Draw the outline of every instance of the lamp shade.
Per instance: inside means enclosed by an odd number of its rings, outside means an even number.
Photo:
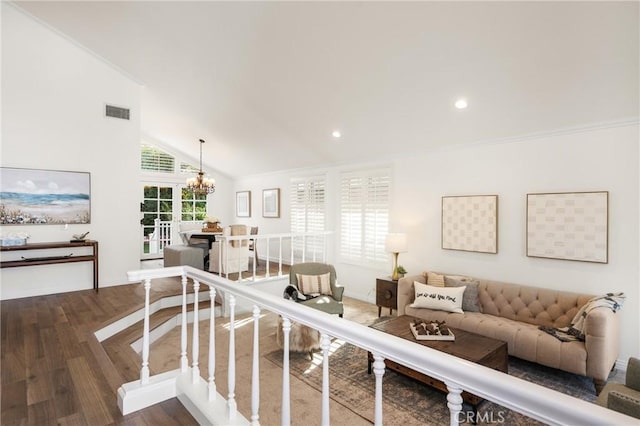
[[[390,233],[386,235],[385,244],[385,249],[387,252],[396,253],[407,252],[407,241],[406,234],[402,233]]]

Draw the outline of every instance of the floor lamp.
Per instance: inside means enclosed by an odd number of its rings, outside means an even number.
[[[397,269],[398,265],[398,257],[399,253],[407,251],[407,243],[406,234],[402,233],[390,233],[386,235],[385,244],[385,250],[392,253],[394,257],[393,260],[393,265],[392,280],[398,280],[399,277]]]

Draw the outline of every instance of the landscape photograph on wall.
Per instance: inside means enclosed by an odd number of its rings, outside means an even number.
[[[0,224],[4,225],[39,224],[90,224],[90,173],[84,172],[45,170],[1,167],[0,172]]]

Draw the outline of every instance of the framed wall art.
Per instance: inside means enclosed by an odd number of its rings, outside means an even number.
[[[496,254],[498,250],[498,195],[474,195],[472,196],[442,196],[442,248],[446,249]]]
[[[263,217],[268,218],[280,218],[280,188],[275,188],[273,189],[267,189],[263,190],[263,200],[262,204],[263,210]]]
[[[251,191],[237,191],[236,194],[236,217],[251,217]]]
[[[90,223],[91,212],[90,203],[90,173],[83,172],[14,168],[1,167],[0,172],[0,224],[5,225],[85,224]]]
[[[536,257],[602,263],[608,263],[608,191],[597,191],[595,192],[535,193],[527,194],[526,242],[527,256]]]

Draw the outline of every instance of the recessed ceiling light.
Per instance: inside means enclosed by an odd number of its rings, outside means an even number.
[[[341,137],[341,132],[338,130],[334,130],[332,133],[332,137],[337,139]]]
[[[459,109],[463,109],[467,108],[468,104],[466,100],[467,99],[461,98],[455,101],[455,107]]]

